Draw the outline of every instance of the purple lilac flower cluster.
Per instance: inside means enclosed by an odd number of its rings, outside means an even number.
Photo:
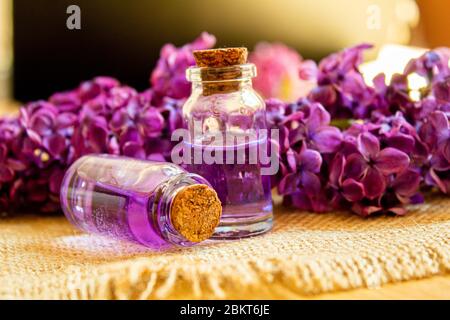
[[[372,111],[376,110],[381,113],[386,114],[388,113],[386,106],[380,99],[380,94],[372,87],[366,84],[363,77],[358,68],[363,59],[363,52],[373,46],[366,44],[362,44],[330,55],[322,60],[319,64],[318,78],[317,80],[318,86],[312,90],[308,96],[310,100],[321,103],[330,113],[333,119],[340,118],[345,118],[364,119],[369,117]]]
[[[396,75],[387,84],[384,75],[376,76],[373,87],[366,84],[358,68],[367,45],[360,45],[331,55],[320,62],[314,74],[317,85],[293,104],[273,98],[267,100],[267,120],[270,127],[280,129],[279,153],[280,171],[273,178],[273,185],[283,197],[285,204],[316,212],[324,212],[338,208],[349,209],[362,216],[381,213],[405,214],[405,204],[421,203],[425,199],[420,192],[435,188],[445,194],[450,193],[450,88],[449,49],[436,49],[409,63],[403,74]],[[182,126],[181,107],[190,92],[190,87],[185,78],[185,69],[194,64],[192,50],[212,48],[216,42],[214,36],[204,33],[192,43],[177,48],[169,43],[161,49],[161,57],[151,75],[151,88],[141,93],[109,77],[99,77],[83,83],[77,89],[52,95],[48,100],[29,103],[21,108],[19,116],[11,118],[0,118],[0,212],[25,205],[47,212],[59,211],[58,194],[64,170],[80,156],[91,153],[120,154],[143,159],[170,160],[170,152],[173,146],[169,135]],[[420,99],[412,99],[407,77],[413,73],[426,79],[427,86],[420,91]],[[337,118],[351,125],[343,129],[332,125]]]
[[[284,195],[284,203],[306,210],[321,212],[337,209],[350,209],[363,217],[376,213],[384,213],[405,214],[405,204],[423,203],[424,199],[420,191],[435,187],[447,195],[450,190],[449,185],[450,160],[448,151],[449,133],[448,115],[441,111],[434,111],[425,119],[418,130],[406,120],[400,111],[392,116],[381,116],[370,121],[357,120],[347,129],[342,131],[330,125],[330,115],[321,104],[304,99],[294,104],[284,104],[280,101],[272,99],[267,101],[270,124],[281,131],[280,152],[281,171],[273,180],[280,195]],[[283,113],[280,118],[280,109]]]
[[[162,47],[160,54],[160,58],[151,74],[150,81],[155,97],[161,99],[165,97],[169,97],[175,99],[181,99],[189,97],[191,90],[191,84],[187,81],[185,73],[188,67],[195,65],[195,60],[192,53],[193,50],[200,50],[213,48],[216,42],[216,38],[213,35],[203,32],[199,37],[192,42],[178,48],[171,44],[167,44]]]
[[[58,195],[64,171],[77,158],[90,153],[101,153],[120,154],[138,158],[164,160],[169,158],[172,146],[170,142],[170,132],[181,125],[179,110],[181,101],[166,98],[157,106],[152,104],[153,94],[151,90],[139,94],[134,89],[121,85],[115,78],[99,77],[83,83],[76,90],[54,94],[46,101],[37,101],[23,106],[18,117],[14,119],[3,119],[0,123],[0,186],[1,190],[0,201],[0,210],[7,210],[25,203],[44,212],[55,211],[59,209]]]
[[[340,208],[350,209],[361,216],[367,216],[376,213],[391,213],[401,215],[406,212],[405,205],[422,203],[424,198],[420,191],[436,188],[446,195],[450,193],[450,129],[449,125],[450,103],[449,51],[445,49],[429,52],[409,63],[404,74],[395,75],[389,84],[385,84],[384,75],[379,75],[374,82],[374,87],[366,86],[358,69],[362,51],[368,46],[362,45],[328,56],[319,65],[318,87],[312,90],[307,99],[300,99],[297,103],[287,104],[275,99],[268,99],[267,104],[269,125],[281,131],[280,153],[281,169],[280,174],[274,178],[279,193],[284,196],[284,201],[299,208],[319,212]],[[415,101],[410,97],[407,78],[412,72],[427,78],[428,87],[422,89],[420,101]],[[350,126],[342,131],[330,125],[330,118],[353,119]]]

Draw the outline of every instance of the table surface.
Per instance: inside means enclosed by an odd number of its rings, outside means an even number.
[[[360,289],[323,294],[307,297],[286,293],[285,296],[294,299],[450,299],[450,276],[444,275],[423,279],[390,284],[389,284],[376,288],[364,289]],[[17,107],[17,104],[9,101],[0,102],[0,114],[10,113],[14,113]],[[282,290],[282,288],[278,288],[277,290]]]

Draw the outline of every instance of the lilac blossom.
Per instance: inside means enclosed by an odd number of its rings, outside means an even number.
[[[381,150],[379,141],[375,136],[370,133],[362,133],[357,140],[357,144],[359,153],[355,153],[348,156],[345,168],[346,173],[349,177],[361,182],[364,186],[365,196],[371,200],[380,196],[386,188],[386,176],[395,173],[399,173],[406,169],[409,165],[409,158],[407,154],[397,149],[389,147]]]
[[[330,125],[330,114],[318,103],[312,103],[307,100],[300,100],[298,104],[298,111],[291,114],[286,117],[283,124],[289,128],[289,141],[292,146],[303,141],[305,141],[309,148],[311,148],[323,153],[331,153],[336,151],[340,146],[342,139],[342,135],[339,129]]]
[[[352,202],[360,201],[364,196],[364,185],[354,179],[344,175],[344,170],[346,166],[346,158],[344,154],[339,152],[334,157],[330,165],[329,179],[328,186],[331,192],[331,202],[334,207],[344,207],[347,203]]]
[[[449,61],[450,55],[450,50],[447,48],[438,48],[433,50],[432,50],[425,53],[417,59],[412,59],[407,65],[404,70],[404,74],[408,75],[414,73],[427,78],[429,82],[433,82],[449,75],[450,73]]]
[[[157,97],[168,97],[176,99],[186,98],[190,95],[191,89],[191,85],[186,79],[185,72],[188,67],[195,65],[195,61],[191,51],[197,50],[208,49],[213,47],[216,41],[214,36],[205,32],[203,32],[197,39],[190,43],[178,48],[171,44],[164,45],[160,53],[160,57],[154,70],[151,75],[150,81],[153,89]]]
[[[89,81],[83,82],[79,87],[73,90],[52,95],[48,101],[38,101],[27,104],[20,109],[19,116],[12,120],[3,119],[0,123],[0,188],[2,195],[0,202],[3,210],[22,205],[34,205],[44,212],[59,210],[59,190],[64,171],[77,158],[90,153],[100,153],[121,154],[134,157],[158,160],[165,160],[172,146],[166,136],[162,139],[166,121],[174,123],[174,115],[164,106],[158,107],[152,106],[147,92],[140,94],[134,89],[120,84],[117,80],[106,77],[99,77]]]
[[[322,60],[319,64],[318,83],[318,87],[312,90],[309,96],[310,99],[321,103],[330,113],[333,118],[367,118],[375,108],[379,111],[386,112],[385,110],[381,110],[378,97],[376,91],[365,83],[363,77],[358,68],[359,65],[362,61],[364,51],[373,46],[366,44],[362,44],[330,55]]]
[[[322,157],[318,151],[312,150],[303,145],[298,153],[290,148],[287,152],[288,169],[289,173],[284,176],[278,186],[278,190],[280,194],[285,196],[285,202],[288,201],[297,208],[319,212],[327,210],[326,203],[322,197],[322,187],[319,173],[322,165]]]
[[[450,193],[450,181],[449,177],[450,165],[450,129],[447,115],[441,111],[435,111],[428,116],[420,128],[420,136],[429,148],[430,152],[428,171],[426,173],[426,180],[427,184],[438,187],[443,193]]]

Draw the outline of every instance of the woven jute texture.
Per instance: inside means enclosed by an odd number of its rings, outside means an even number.
[[[306,295],[365,287],[376,287],[386,283],[423,278],[438,274],[447,274],[450,270],[450,198],[433,198],[423,205],[414,207],[406,217],[387,217],[383,216],[365,219],[346,213],[313,214],[276,207],[276,223],[273,231],[263,236],[231,242],[211,243],[193,248],[159,252],[153,252],[140,246],[81,233],[68,224],[63,217],[46,217],[28,216],[0,219],[0,298],[13,299],[93,299],[230,298],[285,298],[293,294]]]

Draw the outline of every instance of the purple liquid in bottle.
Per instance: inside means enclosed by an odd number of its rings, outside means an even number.
[[[214,237],[222,238],[227,237],[241,237],[260,229],[265,231],[271,225],[272,211],[272,202],[270,176],[261,174],[262,165],[258,161],[254,162],[250,161],[250,153],[256,154],[259,148],[267,148],[267,141],[262,140],[233,146],[206,146],[190,144],[185,145],[191,148],[192,164],[188,165],[188,170],[196,173],[207,179],[216,191],[224,208],[221,220],[221,224]],[[195,153],[203,155],[208,154],[218,155],[223,160],[210,164],[195,164]],[[227,161],[227,157],[233,157],[233,161]],[[236,235],[236,225],[239,225],[239,231]],[[246,230],[246,222],[250,224]]]
[[[61,202],[64,213],[71,223],[88,232],[100,234],[115,238],[138,242],[152,248],[160,248],[167,247],[173,244],[188,246],[195,244],[182,236],[173,226],[170,219],[171,205],[178,192],[189,186],[208,184],[206,180],[197,175],[188,173],[174,164],[139,160],[108,155],[91,155],[80,158],[67,171],[62,184],[61,195]]]

